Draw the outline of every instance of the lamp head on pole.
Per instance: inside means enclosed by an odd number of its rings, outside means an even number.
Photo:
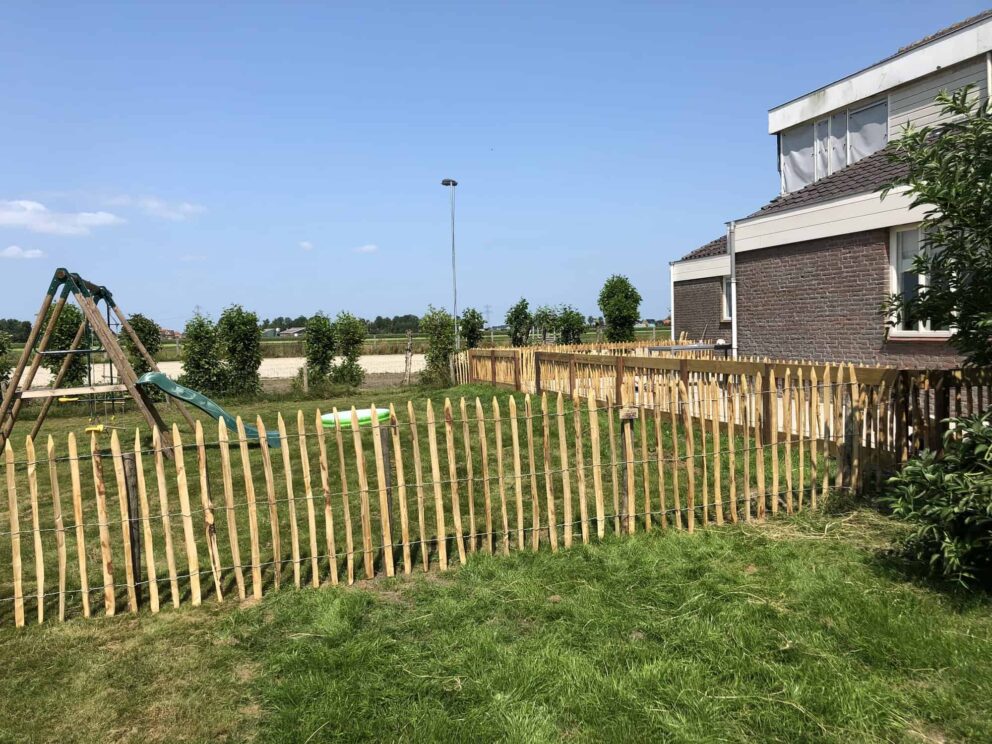
[[[458,185],[458,182],[453,179],[447,178],[441,181],[441,186],[449,186],[454,187]]]

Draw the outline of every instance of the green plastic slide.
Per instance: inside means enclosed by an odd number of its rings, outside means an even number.
[[[223,419],[231,432],[235,433],[237,429],[237,419],[230,414],[212,400],[198,392],[178,384],[160,372],[150,372],[141,376],[137,381],[138,385],[155,387],[170,396],[189,403],[215,419]],[[278,448],[281,442],[278,433],[274,431],[265,433],[270,447]],[[249,439],[258,440],[258,430],[252,425],[244,424],[246,435]]]

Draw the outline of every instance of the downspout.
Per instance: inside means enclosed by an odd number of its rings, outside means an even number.
[[[731,306],[732,337],[731,341],[733,357],[738,358],[738,319],[737,296],[736,256],[735,251],[735,235],[736,221],[727,222],[727,247],[730,260]]]
[[[674,262],[669,262],[670,286],[670,331],[669,335],[671,340],[676,340],[675,331],[675,308],[674,285]]]

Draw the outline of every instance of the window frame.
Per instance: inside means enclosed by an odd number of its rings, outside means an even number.
[[[913,231],[919,232],[921,223],[915,223],[890,228],[889,235],[889,294],[899,294],[898,247],[898,234]],[[917,321],[917,328],[913,330],[903,329],[895,325],[889,325],[887,330],[889,339],[919,339],[942,340],[950,338],[953,334],[953,330],[930,330],[928,321]],[[929,286],[929,276],[924,274],[919,274],[919,287],[924,288]],[[896,317],[893,313],[889,318],[890,323],[896,322]]]
[[[726,275],[721,278],[721,322],[733,322],[731,302],[731,277]]]

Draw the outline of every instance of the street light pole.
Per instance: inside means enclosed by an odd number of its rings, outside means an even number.
[[[451,221],[451,253],[452,275],[453,301],[453,318],[455,330],[455,350],[457,353],[460,349],[460,336],[458,318],[457,287],[456,274],[455,226],[455,187],[459,184],[456,180],[447,178],[441,181],[441,186],[450,187]]]

